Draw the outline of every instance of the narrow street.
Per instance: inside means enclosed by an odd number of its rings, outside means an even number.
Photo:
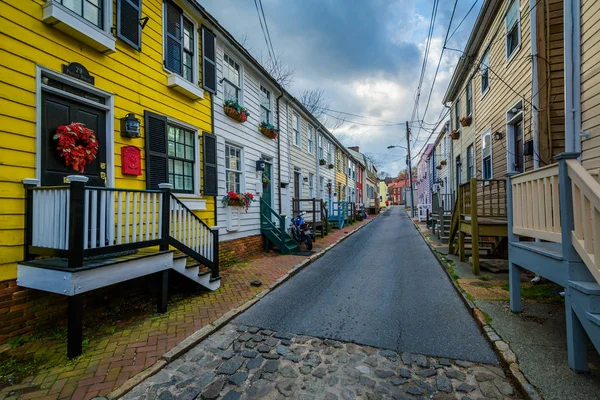
[[[393,207],[290,279],[231,322],[214,333],[157,373],[136,386],[125,398],[132,399],[281,399],[434,399],[519,398],[488,344],[480,333],[445,274],[402,208]]]
[[[333,339],[400,351],[489,363],[497,363],[495,355],[481,334],[434,256],[402,208],[394,207],[359,232],[343,242],[236,319],[237,323],[279,331]]]

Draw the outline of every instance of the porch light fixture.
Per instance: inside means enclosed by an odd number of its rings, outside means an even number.
[[[502,140],[503,136],[504,135],[500,132],[496,131],[495,133],[494,131],[494,138],[497,142],[498,141]]]
[[[120,119],[121,123],[121,136],[125,137],[134,138],[140,138],[140,131],[141,121],[137,118],[136,118],[134,113],[130,113],[125,117]]]
[[[256,171],[259,172],[264,171],[265,169],[265,161],[261,159],[260,159],[256,161]]]

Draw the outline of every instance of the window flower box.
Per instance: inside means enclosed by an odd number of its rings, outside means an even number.
[[[455,129],[450,132],[450,137],[454,140],[458,140],[460,136],[460,131],[457,129]]]
[[[259,132],[260,132],[265,136],[274,140],[277,140],[278,134],[278,130],[271,124],[267,122],[261,122],[258,127]]]
[[[250,114],[245,108],[240,105],[235,101],[231,100],[227,100],[224,105],[224,111],[226,115],[235,120],[242,123],[245,122]]]
[[[441,160],[440,164],[442,167],[447,165],[447,161],[444,159],[445,160]]]
[[[333,163],[330,163],[328,166],[329,169],[334,169],[334,167],[335,167]]]
[[[460,122],[463,127],[467,127],[471,125],[472,121],[472,117],[470,116],[464,116],[460,118]]]
[[[321,166],[325,166],[326,165],[326,161],[325,159],[321,159],[320,158],[319,163]]]
[[[224,207],[243,207],[247,213],[249,207],[251,203],[255,201],[253,195],[248,192],[241,194],[231,191],[222,198],[222,203]]]

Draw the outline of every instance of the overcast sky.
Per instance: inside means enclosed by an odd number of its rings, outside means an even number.
[[[398,148],[388,151],[387,145],[406,145],[405,121],[410,120],[422,64],[433,4],[432,0],[262,0],[263,6],[275,51],[285,63],[295,70],[294,80],[288,90],[297,97],[305,89],[323,89],[330,109],[375,118],[367,119],[347,116],[346,122],[333,133],[347,146],[359,145],[362,152],[372,155],[380,165],[380,169],[394,175],[405,168],[406,150]],[[268,52],[253,0],[196,0],[230,32],[259,60],[267,60]],[[450,0],[440,0],[420,103],[420,116],[422,119],[454,3]],[[425,121],[429,124],[437,122],[442,109],[442,98],[460,53],[445,50]],[[483,0],[479,0],[474,9],[448,43],[447,47],[462,49],[466,41]],[[459,0],[450,32],[454,30],[476,0]],[[412,156],[421,149],[431,132],[421,131]],[[417,123],[412,123],[412,134],[415,139],[419,130]],[[329,112],[335,117],[328,117],[331,125],[340,114]],[[376,119],[397,123],[396,126]]]

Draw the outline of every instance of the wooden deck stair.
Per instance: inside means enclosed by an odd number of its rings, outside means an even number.
[[[449,249],[450,254],[459,254],[461,261],[466,261],[466,251],[470,246],[473,270],[476,275],[480,273],[479,259],[481,255],[491,254],[503,238],[508,236],[506,189],[506,180],[478,180],[473,178],[467,183],[460,185],[458,195],[450,223],[450,227],[448,235]],[[483,238],[496,238],[494,242],[483,240]]]
[[[299,249],[299,244],[286,232],[286,216],[280,215],[273,210],[268,204],[261,199],[260,207],[261,209],[261,232],[265,237],[265,250],[269,250],[272,244],[280,250],[281,254],[291,254]]]

